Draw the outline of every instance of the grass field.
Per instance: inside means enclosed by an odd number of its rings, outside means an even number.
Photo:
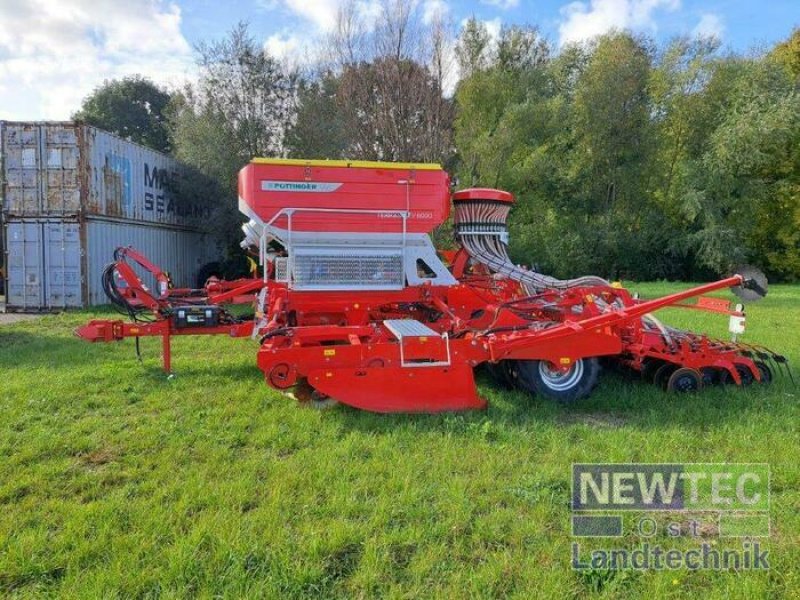
[[[493,597],[616,598],[621,597],[800,598],[800,392],[786,379],[745,389],[715,388],[691,397],[671,395],[607,372],[593,397],[574,406],[560,406],[516,392],[501,391],[484,375],[479,378],[480,392],[491,401],[487,412],[431,416],[378,416],[341,407],[322,412],[298,407],[294,401],[267,388],[255,364],[255,342],[223,338],[184,338],[174,342],[176,378],[167,381],[159,369],[158,340],[143,341],[144,364],[137,364],[132,342],[90,346],[71,336],[72,329],[92,316],[88,311],[0,326],[0,593],[5,596],[61,595],[71,597]],[[570,465],[574,462],[632,462],[765,462],[771,465],[771,536],[767,541],[771,570],[759,572],[651,572],[573,571],[570,566]],[[746,338],[785,353],[795,365],[800,357],[800,287],[774,286],[766,300],[749,308]],[[659,314],[670,323],[727,337],[726,318],[673,309]],[[630,286],[649,297],[682,287],[671,283]],[[689,548],[696,540],[672,540],[659,533],[655,539],[668,547]],[[626,519],[626,546],[639,543]]]

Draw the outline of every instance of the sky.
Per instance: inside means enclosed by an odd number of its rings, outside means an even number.
[[[65,120],[78,108],[83,98],[105,80],[139,73],[171,89],[194,77],[193,49],[198,42],[222,38],[239,20],[249,22],[251,32],[273,55],[290,60],[302,60],[333,26],[338,6],[343,0],[0,0],[0,120]],[[533,24],[557,48],[565,43],[588,39],[612,28],[635,30],[663,41],[677,35],[697,33],[719,37],[724,47],[741,53],[766,47],[789,36],[794,26],[800,26],[800,0],[408,0],[417,2],[426,18],[438,13],[456,28],[471,16],[486,22],[489,32],[496,34],[503,24]],[[368,15],[380,0],[356,0],[359,9]]]

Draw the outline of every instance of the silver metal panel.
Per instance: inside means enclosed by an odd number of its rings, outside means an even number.
[[[1,122],[0,127],[0,142],[3,170],[1,178],[4,182],[2,187],[3,211],[11,215],[36,217],[48,215],[75,215],[79,212],[81,203],[80,182],[80,127],[70,122]]]
[[[372,250],[350,251],[340,248],[329,248],[295,248],[291,257],[292,287],[296,289],[315,290],[362,289],[385,290],[402,288],[404,281],[402,252],[387,250]]]
[[[197,229],[203,226],[208,216],[207,209],[179,202],[172,190],[181,170],[180,164],[171,157],[93,127],[67,122],[4,122],[0,123],[1,181],[2,212],[17,217],[44,217],[93,215],[178,226]]]
[[[275,275],[275,280],[279,282],[284,282],[288,281],[288,258],[284,257],[278,257],[274,259]]]
[[[80,225],[76,222],[59,221],[44,221],[42,225],[43,231],[45,295],[45,307],[49,309],[81,307],[83,303],[82,294]]]
[[[383,325],[400,341],[407,337],[440,337],[440,335],[436,332],[417,320],[409,319],[392,319],[383,321]]]
[[[23,310],[38,310],[44,305],[44,250],[42,242],[42,224],[38,222],[8,222],[6,226],[7,248],[8,254],[7,269],[7,307]]]
[[[132,246],[143,253],[155,264],[169,272],[176,287],[196,287],[199,268],[215,259],[220,255],[211,238],[206,234],[166,227],[158,227],[140,223],[120,222],[94,218],[89,218],[86,223],[88,293],[88,305],[95,305],[108,303],[101,286],[101,274],[104,266],[112,260],[114,248],[121,246]],[[154,277],[134,267],[144,282],[152,289],[156,289]]]
[[[82,306],[80,225],[73,220],[30,220],[8,221],[6,228],[8,239],[8,283],[7,308],[14,310],[44,310]]]
[[[116,217],[129,220],[187,226],[198,225],[198,220],[193,213],[193,207],[181,207],[170,189],[179,175],[179,163],[170,157],[93,127],[86,127],[84,131],[85,143],[83,150],[86,154],[87,184],[84,203],[88,214]]]

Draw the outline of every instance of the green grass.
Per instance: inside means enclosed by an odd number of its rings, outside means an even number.
[[[800,595],[800,470],[798,390],[783,378],[769,387],[712,389],[693,397],[677,397],[607,372],[593,397],[575,406],[558,406],[520,393],[500,391],[484,376],[479,377],[480,392],[491,401],[487,412],[431,416],[379,416],[342,407],[322,412],[299,407],[293,400],[267,388],[255,364],[255,342],[224,338],[183,338],[174,342],[176,378],[167,381],[159,370],[158,339],[143,341],[144,364],[136,363],[132,342],[89,345],[71,336],[72,329],[93,315],[75,312],[0,327],[0,591],[3,595],[91,597],[484,597],[620,597],[791,598]],[[574,462],[768,462],[772,471],[770,572],[574,572],[570,567],[570,465]],[[786,353],[796,365],[800,356],[800,287],[775,286],[766,300],[749,308],[747,339]],[[672,309],[661,314],[668,323],[726,336],[726,318]],[[648,297],[682,287],[670,284],[631,285]],[[690,547],[692,540],[659,538],[664,545]],[[639,542],[630,532],[622,542],[632,547]]]

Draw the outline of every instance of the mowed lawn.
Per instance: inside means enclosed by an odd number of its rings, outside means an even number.
[[[553,598],[616,597],[791,598],[800,596],[800,391],[784,377],[768,387],[714,388],[693,396],[674,396],[606,371],[594,396],[574,406],[562,406],[496,387],[485,374],[479,376],[480,392],[491,401],[489,411],[435,416],[374,415],[340,406],[328,411],[313,411],[266,387],[255,364],[256,342],[224,338],[184,338],[173,342],[175,378],[168,381],[160,371],[158,339],[143,340],[144,364],[136,362],[133,340],[107,345],[82,343],[71,330],[94,315],[88,312],[56,315],[0,327],[0,592],[3,596],[134,597],[396,597],[484,597]],[[571,569],[570,472],[572,462],[727,462],[768,462],[771,467],[771,537],[766,541],[771,569],[765,572],[577,572]],[[763,343],[800,363],[800,286],[774,286],[766,300],[748,307],[747,341]],[[659,313],[666,322],[727,337],[727,317],[672,310]],[[629,285],[648,297],[686,287],[678,284]],[[683,549],[698,545],[697,540],[668,538],[661,532],[650,542]],[[630,519],[622,545],[639,546]],[[737,544],[704,534],[719,547]]]

